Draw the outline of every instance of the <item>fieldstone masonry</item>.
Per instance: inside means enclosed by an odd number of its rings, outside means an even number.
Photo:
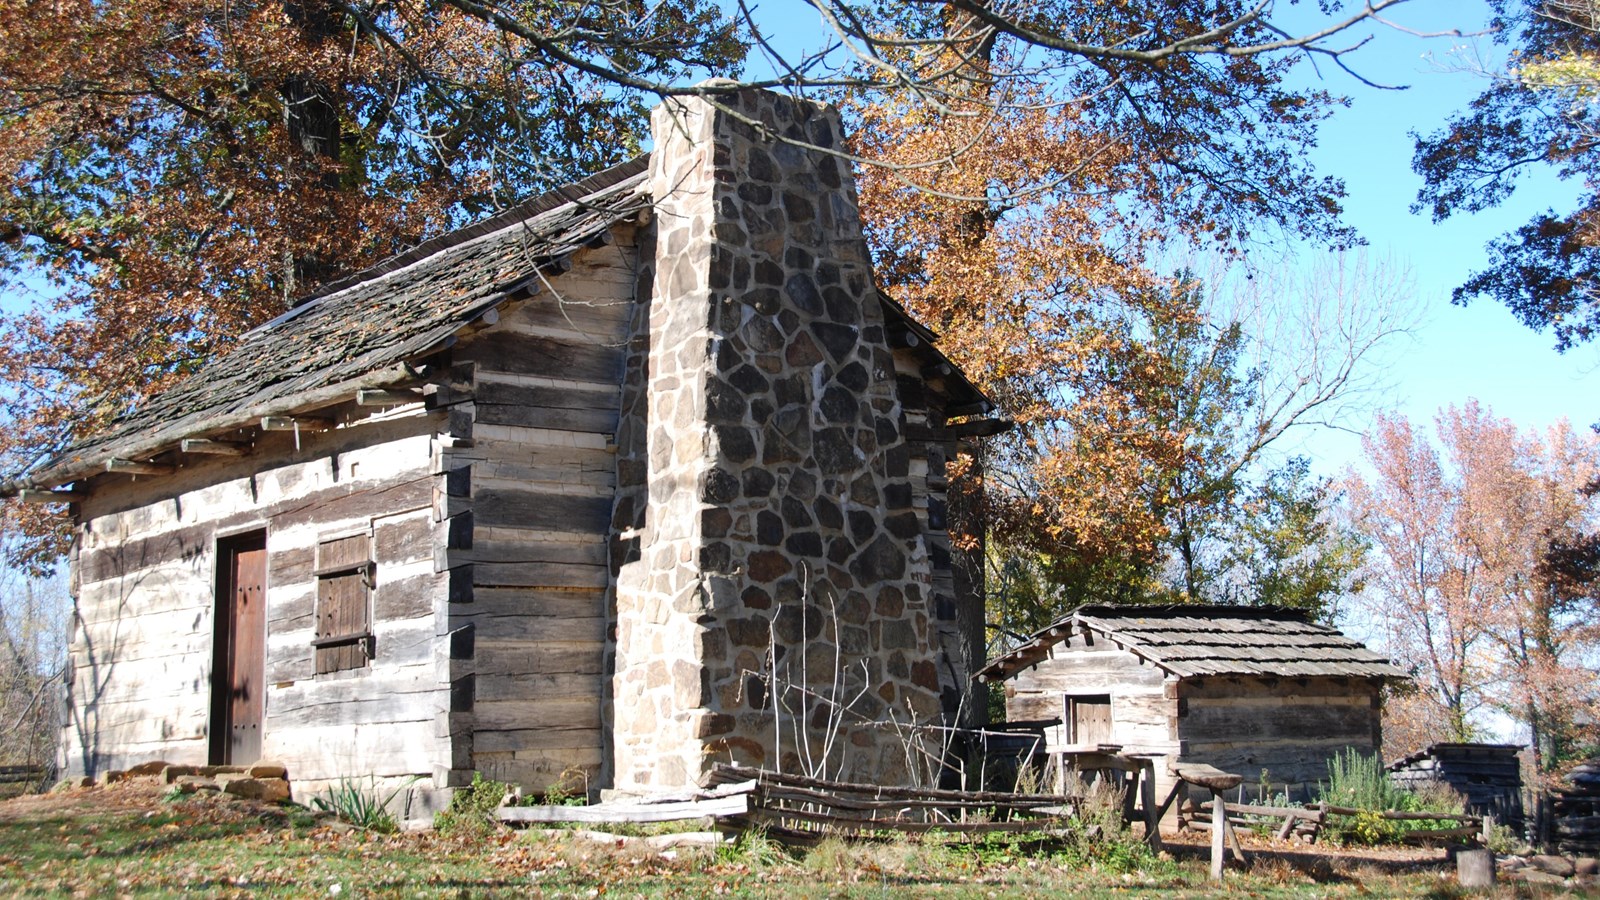
[[[905,421],[848,165],[836,157],[772,139],[775,134],[823,148],[841,146],[839,117],[826,106],[753,91],[722,98],[723,111],[704,100],[670,101],[654,113],[651,188],[655,199],[655,264],[641,279],[651,295],[646,334],[636,334],[622,429],[619,433],[619,542],[612,711],[614,787],[627,792],[697,781],[715,761],[813,772],[826,755],[830,776],[895,784],[905,780],[904,732],[882,723],[936,722],[940,715],[939,639],[930,617],[932,578],[928,551],[914,503]]]

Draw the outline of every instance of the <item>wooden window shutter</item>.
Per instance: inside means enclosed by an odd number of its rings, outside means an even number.
[[[317,615],[314,641],[316,672],[320,674],[361,668],[368,665],[371,655],[370,596],[374,571],[369,536],[360,535],[324,540],[318,543],[315,573],[317,580]]]

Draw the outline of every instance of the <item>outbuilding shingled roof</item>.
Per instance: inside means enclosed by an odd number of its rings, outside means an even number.
[[[1049,657],[1051,648],[1075,633],[1089,632],[1160,667],[1179,678],[1219,675],[1266,675],[1290,677],[1335,676],[1379,678],[1407,678],[1407,673],[1379,654],[1330,627],[1312,622],[1301,612],[1280,608],[1190,605],[1167,606],[1085,606],[1039,632],[1017,649],[992,661],[974,676],[987,682],[1002,680]]]

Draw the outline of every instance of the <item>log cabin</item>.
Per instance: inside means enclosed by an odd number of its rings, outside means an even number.
[[[751,90],[710,100],[671,101],[653,113],[654,151],[333,284],[242,337],[233,349],[85,440],[0,486],[0,495],[67,506],[75,533],[70,562],[76,608],[61,746],[63,772],[90,776],[147,761],[238,764],[264,758],[287,764],[299,794],[347,776],[413,780],[404,815],[424,820],[477,772],[539,792],[551,784],[637,793],[695,783],[716,761],[783,769],[821,765],[832,776],[890,783],[907,779],[905,728],[972,717],[970,675],[982,662],[981,551],[952,550],[948,530],[965,502],[944,474],[961,445],[1005,429],[990,403],[934,345],[935,336],[876,288],[863,235],[838,115],[824,105]]]
[[[1403,670],[1335,629],[1310,621],[1298,611],[1261,607],[1180,605],[1172,606],[1083,606],[982,668],[975,677],[986,682],[1004,682],[1007,719],[1055,721],[1045,734],[1045,752],[1061,760],[1108,745],[1119,745],[1121,753],[1153,756],[1157,796],[1167,796],[1174,783],[1174,765],[1205,765],[1244,777],[1246,794],[1285,793],[1292,799],[1305,799],[1308,790],[1327,777],[1327,759],[1351,749],[1370,756],[1381,750],[1381,707],[1385,682],[1408,677]]]

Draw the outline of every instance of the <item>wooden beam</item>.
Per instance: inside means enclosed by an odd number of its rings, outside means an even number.
[[[1225,840],[1225,832],[1227,820],[1226,806],[1222,794],[1218,793],[1213,796],[1210,872],[1211,881],[1222,881],[1227,850]]]
[[[23,489],[17,493],[17,500],[26,503],[64,503],[76,502],[87,497],[89,492],[77,490],[57,490]]]
[[[269,416],[262,417],[260,427],[265,431],[287,431],[316,432],[332,430],[334,426],[334,420],[324,417],[298,416]]]
[[[492,307],[486,309],[471,320],[468,326],[475,331],[479,331],[490,327],[498,323],[500,316],[498,307]]]
[[[112,458],[106,462],[106,471],[116,473],[135,475],[166,475],[171,474],[176,470],[175,466],[120,458]]]
[[[356,394],[356,402],[358,406],[368,407],[401,405],[420,401],[424,398],[421,390],[364,388],[358,390]]]
[[[245,455],[248,451],[248,444],[237,442],[207,439],[192,438],[181,440],[180,445],[181,452],[189,454],[237,457]]]
[[[939,362],[922,367],[921,374],[924,379],[948,376],[954,371],[953,366],[947,362]]]
[[[1010,430],[1014,424],[1006,419],[982,418],[947,426],[948,433],[957,438],[988,437],[1000,434]]]
[[[948,407],[944,412],[947,419],[973,415],[986,415],[994,410],[994,404],[986,399],[970,404]]]

